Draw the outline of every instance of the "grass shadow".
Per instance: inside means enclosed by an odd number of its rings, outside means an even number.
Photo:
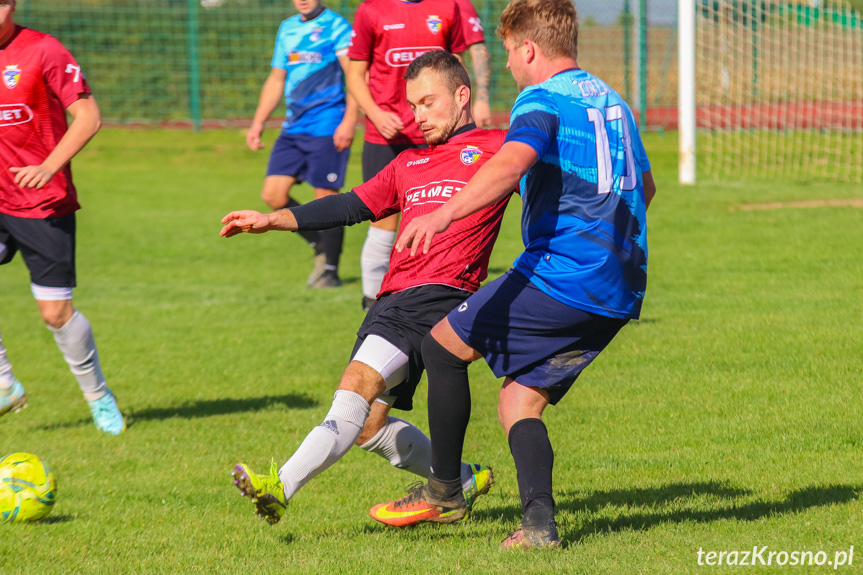
[[[625,514],[613,519],[597,517],[584,523],[578,530],[565,534],[565,543],[571,543],[594,533],[630,530],[646,530],[663,523],[682,523],[686,522],[705,523],[728,519],[743,521],[754,521],[773,516],[800,512],[813,508],[846,503],[859,498],[863,486],[842,485],[812,486],[792,491],[784,499],[776,501],[757,501],[741,504],[736,499],[735,493],[743,495],[751,492],[746,490],[722,487],[717,491],[702,491],[722,498],[715,509],[662,509],[664,505],[676,501],[684,500],[690,494],[697,495],[697,491],[686,492],[693,486],[688,484],[672,484],[659,490],[666,495],[655,508],[648,511]],[[582,509],[592,504],[617,505],[627,500],[626,493],[597,492],[585,500],[574,499],[566,502],[560,507],[574,511]],[[655,490],[635,490],[630,494],[633,504],[652,504]],[[642,492],[643,498],[638,495]]]
[[[188,403],[173,407],[137,409],[127,410],[126,415],[130,421],[148,421],[178,418],[188,419],[264,410],[276,407],[284,407],[290,409],[311,409],[319,406],[319,402],[306,395],[296,394],[288,394],[277,396],[265,396],[252,398],[207,400]]]
[[[319,402],[306,395],[296,394],[287,394],[278,396],[265,396],[253,398],[229,398],[188,402],[177,406],[165,407],[156,407],[140,409],[125,409],[121,407],[127,423],[127,428],[132,426],[138,421],[157,421],[177,418],[182,419],[190,419],[265,410],[275,407],[291,409],[311,409],[319,406]],[[71,422],[57,423],[40,426],[39,430],[50,430],[75,427],[94,424],[88,417]]]
[[[636,530],[645,531],[664,523],[707,523],[727,519],[743,521],[754,521],[773,516],[802,512],[808,509],[846,503],[859,499],[863,486],[853,485],[810,486],[792,491],[782,500],[741,503],[740,498],[753,494],[750,490],[718,482],[700,482],[696,483],[674,483],[653,488],[622,490],[597,491],[585,497],[563,498],[556,502],[557,509],[577,513],[590,512],[588,519],[576,529],[567,529],[562,534],[564,545],[570,545],[593,534]],[[478,519],[485,518],[515,525],[521,518],[521,508],[516,504],[510,507],[478,508],[473,515]],[[610,507],[621,509],[621,513],[613,518],[599,516],[599,512]],[[710,503],[711,509],[693,508],[706,505],[695,500],[708,496],[719,500]],[[679,509],[687,504],[692,505],[692,509]]]

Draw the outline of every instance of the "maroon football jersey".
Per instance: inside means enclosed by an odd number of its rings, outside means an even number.
[[[90,90],[77,62],[55,37],[17,25],[12,39],[4,46],[0,46],[0,72],[3,84],[0,88],[0,212],[18,217],[35,218],[59,217],[70,214],[79,208],[69,165],[56,174],[50,182],[41,189],[26,189],[16,185],[9,168],[42,164],[67,131],[66,108]]]
[[[367,118],[364,141],[377,144],[409,145],[425,143],[421,131],[414,121],[412,112],[406,100],[406,83],[403,77],[407,66],[416,58],[427,51],[438,50],[460,53],[466,50],[461,19],[458,7],[453,0],[423,0],[419,2],[404,2],[400,0],[365,0],[358,7],[353,25],[352,39],[348,54],[350,59],[369,62],[369,86],[373,99],[380,108],[399,115],[406,128],[390,140],[385,139]]]
[[[434,211],[459,192],[480,167],[501,148],[506,131],[474,129],[451,138],[447,143],[425,149],[410,149],[403,152],[376,176],[354,190],[375,216],[375,220],[400,212],[402,229],[414,218]],[[417,253],[413,258],[407,249],[400,254],[393,248],[390,258],[390,268],[384,278],[379,296],[426,284],[440,284],[475,292],[486,277],[490,255],[510,195],[501,201],[453,223],[445,232],[436,235],[428,254]]]

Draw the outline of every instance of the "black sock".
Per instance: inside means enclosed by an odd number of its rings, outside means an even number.
[[[524,522],[529,525],[539,525],[554,519],[554,500],[552,494],[552,474],[554,455],[548,435],[547,429],[541,419],[531,418],[517,421],[510,429],[508,440],[517,472],[517,478],[524,515]]]
[[[423,339],[422,354],[429,382],[428,403],[429,427],[432,446],[432,471],[435,477],[444,482],[453,480],[461,477],[461,462],[464,439],[471,412],[471,400],[467,369],[469,363],[457,358],[437,342],[430,334]]]
[[[314,230],[307,230],[303,231],[299,231],[296,233],[306,240],[315,251],[316,254],[322,252],[321,243],[321,232]],[[301,206],[302,204],[293,198],[289,198],[288,202],[283,207],[283,209]]]
[[[343,244],[344,232],[344,227],[340,226],[326,230],[320,231],[320,243],[321,251],[325,254],[327,270],[336,270],[338,267]]]

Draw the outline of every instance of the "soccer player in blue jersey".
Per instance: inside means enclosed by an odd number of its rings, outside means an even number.
[[[500,152],[481,167],[459,194],[433,213],[411,221],[402,232],[395,247],[423,258],[435,236],[454,222],[498,200],[510,188],[519,184],[523,205],[522,228],[525,250],[506,274],[482,288],[437,324],[423,342],[423,356],[429,380],[429,422],[432,445],[432,473],[427,484],[400,500],[372,508],[374,517],[393,517],[393,523],[454,522],[466,514],[459,483],[459,465],[471,407],[467,367],[470,362],[484,357],[496,376],[505,378],[499,396],[498,414],[514,458],[523,512],[522,523],[501,544],[508,548],[551,547],[559,545],[552,491],[553,452],[542,416],[545,407],[559,402],[582,372],[630,319],[638,318],[645,292],[647,262],[646,209],[656,191],[649,163],[630,108],[606,83],[577,66],[577,14],[572,0],[511,0],[501,16],[498,33],[508,54],[508,66],[521,91],[512,109],[510,130]],[[386,513],[373,512],[384,506]]]
[[[253,150],[262,149],[261,137],[266,121],[284,96],[287,113],[281,132],[273,147],[262,192],[262,200],[274,210],[301,205],[289,196],[293,185],[304,180],[314,188],[316,198],[334,194],[343,186],[358,113],[356,102],[344,91],[344,78],[348,63],[347,53],[351,37],[351,26],[343,17],[321,5],[320,0],[292,0],[299,14],[283,21],[278,32],[272,63],[272,70],[263,87],[253,122],[246,135],[247,146]],[[338,267],[344,235],[344,227],[318,232],[307,231],[300,234],[315,250],[315,267],[307,282],[311,288],[339,287]]]

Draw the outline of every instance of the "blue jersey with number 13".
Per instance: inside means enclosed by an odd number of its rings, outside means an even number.
[[[525,88],[518,97],[513,108],[507,140],[529,144],[537,153],[538,161],[519,184],[523,202],[522,231],[525,250],[514,263],[514,267],[550,296],[568,305],[594,313],[612,317],[635,318],[639,316],[646,285],[647,257],[646,216],[642,175],[650,166],[630,108],[606,83],[584,70],[573,69],[559,73],[543,83]]]

